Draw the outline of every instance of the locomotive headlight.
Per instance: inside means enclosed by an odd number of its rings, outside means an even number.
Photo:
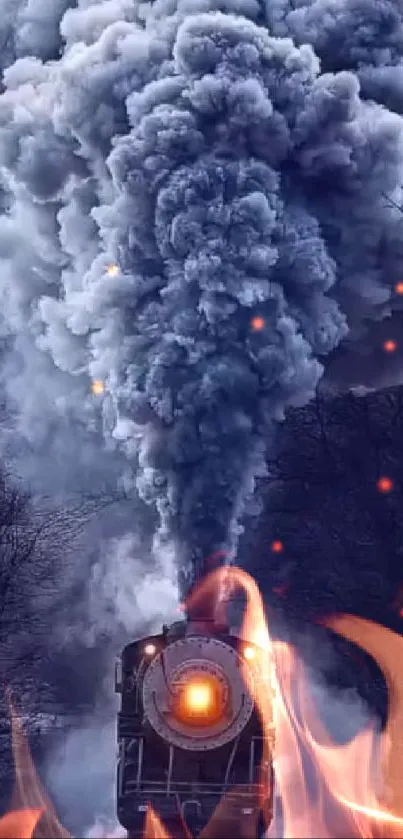
[[[209,684],[197,683],[189,685],[185,690],[185,702],[188,709],[192,713],[208,712],[211,708],[214,701],[213,693]]]
[[[178,719],[187,724],[201,726],[214,724],[223,716],[224,706],[221,685],[216,677],[211,674],[200,674],[191,675],[187,674],[186,679],[177,687],[176,696],[176,702],[174,702],[174,714]]]

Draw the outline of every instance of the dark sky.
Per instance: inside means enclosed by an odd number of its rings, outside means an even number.
[[[244,548],[245,565],[256,577],[264,592],[270,618],[280,633],[288,633],[309,661],[320,668],[335,686],[356,686],[377,713],[384,717],[386,706],[383,682],[376,668],[348,644],[333,638],[330,645],[335,654],[329,652],[328,633],[314,624],[331,613],[352,613],[377,621],[401,633],[403,626],[400,609],[403,605],[400,590],[403,582],[402,543],[403,525],[402,502],[403,480],[403,394],[400,387],[360,397],[351,394],[328,400],[320,396],[304,409],[293,411],[279,430],[277,455],[270,462],[271,476],[266,486],[265,510],[252,545]]]

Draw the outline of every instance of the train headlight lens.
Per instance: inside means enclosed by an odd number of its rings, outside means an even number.
[[[197,683],[188,685],[188,686],[185,690],[185,702],[190,712],[200,713],[201,712],[208,712],[214,701],[213,693],[209,684]]]
[[[255,656],[255,651],[254,647],[246,646],[243,651],[244,657],[248,660],[252,660]]]
[[[147,657],[151,657],[155,654],[156,650],[156,646],[151,643],[147,643],[149,644],[146,644],[143,651],[144,653]]]
[[[217,679],[213,676],[201,675],[186,678],[179,687],[174,705],[174,713],[181,721],[187,724],[201,726],[214,724],[222,717],[223,711],[223,704],[221,687]]]

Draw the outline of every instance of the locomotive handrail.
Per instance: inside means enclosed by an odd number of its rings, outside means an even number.
[[[194,786],[191,782],[171,781],[169,788],[166,781],[142,781],[138,787],[136,780],[131,781],[126,781],[125,788],[126,795],[131,789],[142,795],[151,794],[174,794],[178,792],[192,791]],[[250,795],[251,793],[258,792],[265,789],[265,785],[258,783],[236,783],[236,795]],[[208,783],[210,782],[198,782],[197,787],[197,792],[207,794],[222,794],[223,786],[223,782]],[[231,797],[231,790],[229,789],[227,794]]]

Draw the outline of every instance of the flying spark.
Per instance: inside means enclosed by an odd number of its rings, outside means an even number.
[[[394,352],[397,348],[397,343],[393,340],[388,340],[384,342],[383,347],[386,352],[390,353]]]
[[[120,272],[119,266],[116,264],[109,264],[106,269],[109,276],[117,276]]]
[[[271,546],[271,550],[275,553],[279,553],[283,550],[284,546],[282,542],[280,540],[276,540],[272,542]]]
[[[393,488],[393,482],[389,477],[383,476],[378,480],[377,484],[377,488],[380,492],[385,494],[390,492]]]
[[[251,321],[251,326],[254,331],[261,331],[264,329],[265,325],[265,321],[263,317],[261,316],[255,316]]]
[[[91,389],[93,394],[95,395],[99,395],[103,394],[105,390],[104,383],[100,380],[94,380],[91,385]]]

